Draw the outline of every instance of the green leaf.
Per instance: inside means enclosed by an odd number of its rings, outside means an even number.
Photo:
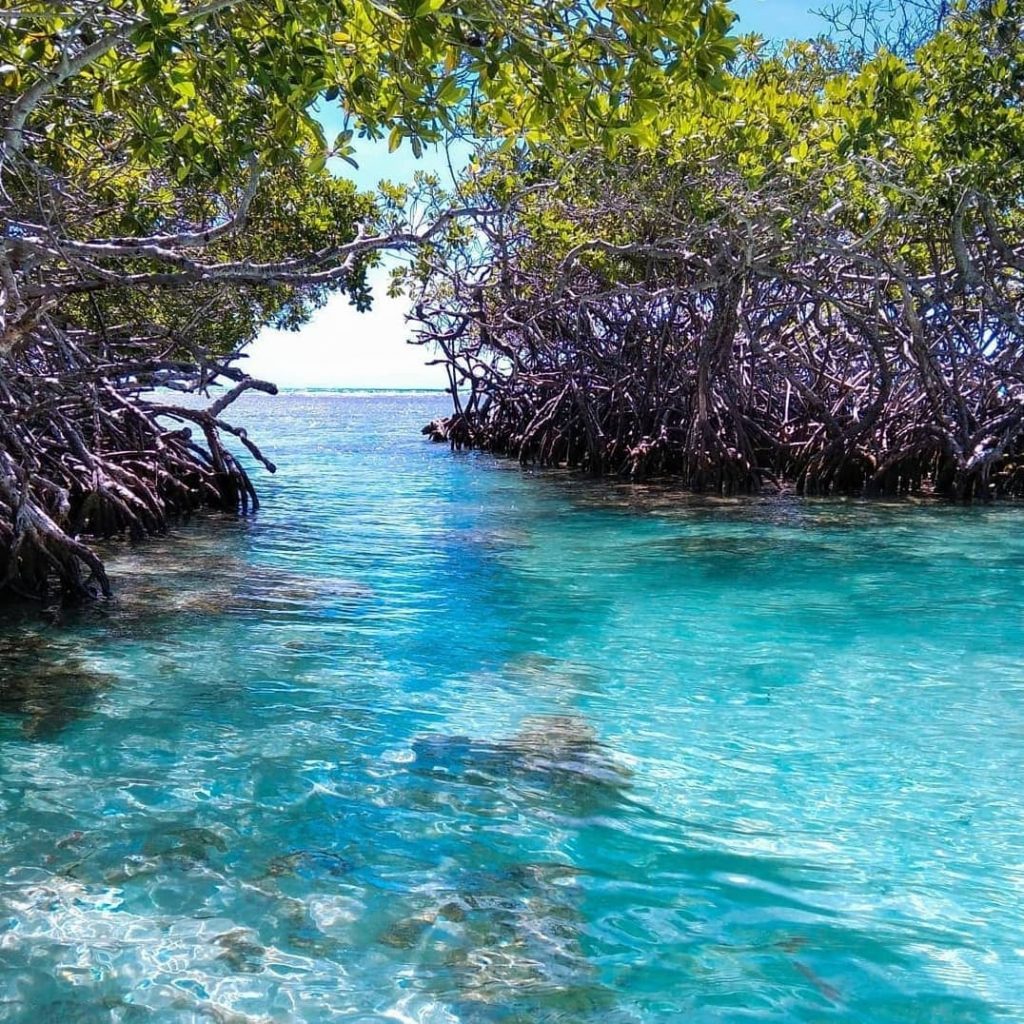
[[[460,87],[454,77],[449,76],[444,81],[436,96],[437,102],[444,106],[454,106],[461,102],[465,99],[468,94],[468,90]]]
[[[443,7],[446,0],[423,0],[416,9],[414,14],[414,18],[423,18],[438,11]]]
[[[193,100],[196,96],[196,88],[194,82],[190,79],[183,79],[176,81],[172,81],[171,87],[175,93],[185,100]]]

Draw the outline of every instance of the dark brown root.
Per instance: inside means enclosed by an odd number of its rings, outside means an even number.
[[[1024,496],[1024,242],[1019,217],[999,211],[988,198],[968,192],[945,223],[930,211],[918,221],[910,213],[887,234],[856,241],[850,230],[787,192],[751,191],[739,180],[728,183],[732,203],[712,218],[690,213],[691,182],[667,185],[663,226],[627,182],[592,199],[594,207],[575,214],[594,237],[566,254],[550,254],[509,211],[488,229],[493,248],[458,270],[440,262],[417,308],[421,341],[435,345],[449,374],[453,415],[430,424],[425,433],[456,448],[481,448],[530,463],[635,477],[672,476],[691,490],[736,493],[786,489],[809,495],[932,493],[963,502]],[[621,239],[621,224],[644,223],[651,237]],[[915,275],[902,254],[911,247],[922,254]]]
[[[89,539],[120,537],[138,539],[165,532],[170,524],[206,507],[245,515],[258,509],[258,498],[245,468],[223,443],[222,434],[234,434],[255,458],[273,473],[274,467],[243,432],[221,419],[227,406],[248,388],[276,394],[274,385],[248,378],[226,362],[200,366],[190,361],[139,357],[146,348],[127,338],[119,345],[45,321],[20,348],[0,356],[0,592],[34,600],[79,600],[110,594],[110,583],[101,560],[89,546]],[[207,407],[159,401],[157,386],[188,393],[203,390],[219,377],[227,377],[235,386]],[[193,428],[202,433],[203,445],[194,439]]]

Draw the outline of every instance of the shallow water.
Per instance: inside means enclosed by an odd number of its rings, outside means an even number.
[[[444,408],[440,397],[297,395],[244,400],[239,411],[282,470],[259,480],[266,507],[251,523],[207,522],[112,558],[118,599],[57,626],[27,619],[0,632],[0,1021],[562,1023],[1024,1021],[1024,575],[1024,511],[792,501],[705,502],[658,489],[525,474],[516,467],[423,442],[417,428]]]

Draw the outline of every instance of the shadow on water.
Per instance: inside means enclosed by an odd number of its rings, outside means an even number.
[[[136,545],[110,545],[106,555],[116,589],[112,599],[65,608],[10,602],[0,608],[0,714],[20,718],[25,737],[48,740],[95,710],[99,696],[119,682],[115,676],[96,669],[76,648],[94,655],[113,649],[123,652],[125,643],[141,645],[139,651],[155,643],[180,640],[181,650],[188,644],[188,630],[211,631],[238,621],[305,624],[313,608],[319,620],[359,621],[375,609],[377,597],[368,585],[343,577],[294,572],[282,567],[249,562],[237,548],[244,539],[245,524],[209,518],[171,535]],[[317,650],[322,646],[307,629],[284,643],[289,651]],[[164,662],[169,676],[181,671],[181,658]]]
[[[56,652],[46,638],[36,632],[0,637],[0,716],[11,716],[20,721],[22,734],[28,739],[51,740],[71,723],[88,715],[101,693],[115,684],[113,677],[93,669],[83,660],[73,654]]]
[[[253,619],[285,614],[296,615],[310,609],[336,606],[342,610],[359,610],[376,598],[367,585],[342,576],[295,571],[274,563],[262,563],[252,560],[250,532],[258,528],[252,522],[208,515],[162,536],[139,543],[107,542],[96,546],[108,566],[115,593],[110,599],[63,609],[13,606],[3,611],[1,621],[30,627],[41,619],[72,630],[93,630],[105,640],[127,638],[145,640],[157,636],[169,626],[187,627],[189,623],[224,616]]]
[[[272,566],[255,565],[230,552],[230,543],[240,537],[237,523],[214,521],[198,524],[185,535],[158,539],[143,545],[114,547],[108,555],[117,586],[113,599],[64,609],[8,602],[0,612],[0,715],[18,719],[25,738],[51,740],[73,723],[91,715],[101,695],[119,682],[115,676],[96,668],[74,648],[100,653],[124,641],[146,644],[178,635],[193,627],[213,628],[218,621],[251,620],[301,621],[312,607],[322,616],[357,620],[372,610],[376,597],[368,587],[352,580],[296,573]],[[293,639],[292,649],[309,646],[312,639]],[[189,558],[182,558],[182,540],[187,542]]]
[[[650,516],[697,523],[729,523],[741,525],[791,527],[809,531],[830,530],[867,533],[891,526],[907,530],[958,523],[1018,522],[1024,507],[1024,501],[1005,501],[989,504],[962,505],[931,497],[880,499],[849,497],[806,497],[792,494],[723,496],[687,491],[670,480],[634,481],[626,479],[602,478],[560,470],[544,470],[535,472],[559,499],[574,510],[604,511],[632,516]]]

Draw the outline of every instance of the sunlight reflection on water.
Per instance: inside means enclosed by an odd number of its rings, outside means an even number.
[[[0,634],[0,1021],[414,1021],[427,1024],[719,1021],[984,1022],[1024,1017],[1024,855],[1022,822],[1024,539],[1021,510],[689,498],[663,486],[628,486],[543,474],[426,444],[417,428],[438,412],[440,398],[312,395],[246,399],[240,409],[282,471],[259,482],[266,506],[253,522],[206,521],[112,558],[118,597],[59,626],[26,618]]]

